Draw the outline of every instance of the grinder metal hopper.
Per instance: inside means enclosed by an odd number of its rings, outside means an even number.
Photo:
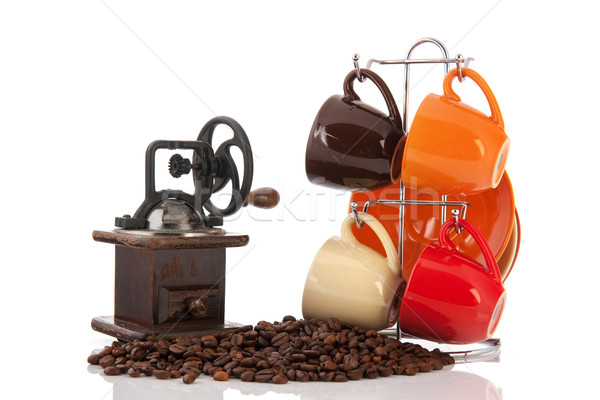
[[[114,316],[92,318],[92,329],[126,341],[159,339],[168,339],[185,334],[201,334],[240,326],[224,320],[225,300],[225,248],[243,246],[248,244],[249,236],[227,232],[221,228],[223,217],[235,214],[242,206],[251,205],[263,208],[272,208],[279,202],[279,194],[272,188],[260,188],[250,193],[253,174],[252,152],[248,138],[242,127],[232,118],[222,116],[211,119],[203,128],[196,141],[153,141],[146,150],[146,162],[145,199],[133,216],[125,215],[115,219],[116,230],[95,230],[92,237],[97,241],[115,244],[115,305]],[[193,150],[193,160],[186,159],[175,153],[169,161],[169,172],[176,178],[192,173],[195,189],[193,195],[180,190],[155,190],[155,154],[158,149]],[[212,141],[215,128],[221,124],[229,126],[234,136],[221,144],[217,150],[213,152]],[[211,196],[225,187],[231,181],[231,198],[227,206],[220,208],[212,203]],[[239,171],[229,150],[235,145],[243,155],[243,178],[240,183]]]

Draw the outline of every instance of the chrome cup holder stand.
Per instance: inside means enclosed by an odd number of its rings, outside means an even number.
[[[459,82],[463,82],[462,68],[467,68],[473,58],[466,58],[461,54],[457,54],[455,58],[449,58],[446,46],[440,41],[434,38],[428,37],[417,40],[407,52],[406,58],[386,60],[380,59],[368,59],[366,69],[371,69],[373,63],[384,65],[392,65],[399,64],[405,67],[404,91],[403,96],[404,103],[402,119],[404,132],[408,132],[408,115],[410,72],[410,65],[417,64],[444,64],[444,72],[448,74],[449,66],[455,63]],[[460,201],[448,201],[448,195],[442,195],[439,201],[405,200],[405,189],[401,178],[399,183],[400,193],[400,200],[379,200],[369,201],[364,204],[362,212],[367,213],[373,205],[399,205],[399,225],[398,254],[402,271],[404,264],[404,244],[405,206],[437,206],[441,207],[440,226],[447,220],[447,207],[453,207],[451,213],[455,223],[455,230],[459,233],[462,229],[458,223],[458,218],[466,219],[467,210],[471,203]],[[448,352],[454,357],[456,363],[463,363],[481,361],[489,361],[499,357],[501,346],[500,339],[492,338],[478,343],[478,348],[466,350]],[[443,58],[411,59],[414,50],[421,45],[430,43],[438,47],[442,54]],[[364,81],[359,63],[360,55],[354,54],[352,58],[357,78],[360,82]],[[356,220],[356,225],[360,228],[363,224],[358,215],[358,203],[354,201],[349,205]],[[416,339],[400,332],[399,322],[395,328],[396,339],[407,338]],[[383,334],[394,335],[395,334],[384,329]]]

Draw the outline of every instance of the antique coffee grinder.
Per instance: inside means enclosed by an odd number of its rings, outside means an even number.
[[[115,218],[116,229],[107,231],[97,230],[93,232],[93,240],[115,244],[115,305],[114,316],[92,318],[92,329],[126,341],[139,340],[167,339],[186,334],[201,334],[240,326],[224,320],[225,300],[225,248],[247,245],[249,239],[247,235],[230,233],[219,227],[223,224],[223,217],[235,214],[242,206],[251,205],[263,208],[272,208],[279,202],[279,194],[272,188],[263,188],[250,192],[253,175],[253,161],[250,143],[242,127],[232,118],[222,116],[211,119],[203,128],[196,141],[153,141],[146,150],[145,199],[132,217],[128,215]],[[172,156],[168,165],[170,173],[175,179],[187,174],[192,174],[195,190],[193,195],[180,190],[155,190],[155,154],[158,149],[182,149],[193,150],[193,160],[186,159],[177,153]],[[221,144],[217,150],[213,152],[212,141],[215,128],[222,124],[230,126],[234,136]],[[225,187],[231,181],[232,194],[228,205],[221,209],[211,202],[211,196]],[[243,154],[243,178],[241,182],[236,165],[230,151],[233,145]]]

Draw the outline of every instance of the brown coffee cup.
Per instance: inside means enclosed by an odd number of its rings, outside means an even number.
[[[333,95],[323,104],[315,119],[309,135],[306,153],[306,175],[312,183],[339,189],[376,189],[396,183],[400,179],[403,149],[406,136],[402,128],[402,120],[393,96],[384,81],[372,71],[363,69],[360,74],[374,83],[382,93],[388,107],[389,117],[377,109],[363,102],[354,90],[353,84],[357,76],[354,70],[347,75],[344,82],[344,95]]]

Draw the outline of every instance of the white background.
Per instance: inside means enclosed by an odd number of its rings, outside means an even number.
[[[301,297],[306,273],[319,246],[339,230],[350,194],[311,186],[304,173],[304,154],[308,132],[318,108],[330,94],[341,93],[344,76],[352,69],[351,55],[358,52],[364,65],[369,58],[403,58],[410,45],[424,35],[441,39],[452,53],[476,58],[471,66],[487,80],[498,99],[512,144],[507,168],[512,180],[522,226],[521,250],[514,271],[506,283],[508,301],[497,335],[504,341],[501,362],[463,366],[466,378],[458,379],[459,369],[416,378],[398,377],[338,386],[290,385],[282,391],[287,398],[312,398],[319,395],[419,397],[480,396],[515,398],[597,398],[596,343],[598,312],[598,193],[599,31],[596,13],[586,1],[554,2],[543,1],[327,2],[175,2],[91,1],[3,2],[0,6],[0,93],[2,249],[2,393],[33,399],[54,392],[65,398],[112,398],[159,395],[172,397],[202,394],[222,398],[274,393],[271,385],[241,385],[240,381],[216,384],[206,378],[191,386],[154,380],[104,379],[84,362],[91,350],[110,343],[110,338],[90,330],[91,317],[113,314],[114,248],[91,240],[93,229],[110,228],[115,216],[134,212],[143,199],[145,146],[155,139],[193,140],[206,121],[215,115],[230,115],[242,124],[249,136],[255,153],[254,187],[273,186],[281,193],[282,203],[274,210],[244,210],[225,224],[226,229],[251,235],[248,247],[228,250],[226,319],[247,323],[280,319],[288,313],[301,317]],[[441,91],[442,68],[416,67],[412,69],[411,113],[426,93]],[[403,68],[398,66],[374,66],[387,81],[401,106]],[[465,101],[485,107],[483,96],[469,83],[455,87]],[[363,99],[385,110],[382,99],[369,85],[356,86]],[[423,47],[414,56],[439,57],[436,47]],[[179,181],[165,181],[165,186],[176,187]],[[425,390],[440,387],[436,395]],[[472,388],[485,383],[483,392]]]

